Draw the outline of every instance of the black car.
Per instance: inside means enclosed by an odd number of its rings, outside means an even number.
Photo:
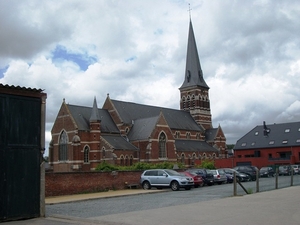
[[[214,183],[214,175],[209,171],[211,170],[199,168],[195,168],[193,169],[189,169],[186,171],[191,172],[192,172],[197,174],[201,176],[203,180],[204,184],[208,185],[209,186],[213,185]]]
[[[241,173],[233,169],[229,168],[221,168],[221,170],[223,170],[227,175],[232,177],[232,183],[233,181],[233,176],[235,171],[236,176],[236,180],[237,178],[240,182],[244,182],[252,180],[251,179],[251,177],[247,174]],[[227,182],[230,183],[231,181]]]
[[[243,173],[248,175],[252,178],[250,179],[254,181],[256,180],[256,174],[258,170],[258,168],[254,166],[236,166],[238,167],[234,167],[234,169],[241,173]]]
[[[260,177],[274,177],[275,172],[272,167],[262,167],[260,170]]]

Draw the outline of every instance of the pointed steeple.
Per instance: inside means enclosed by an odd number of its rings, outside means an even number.
[[[94,97],[93,107],[92,110],[90,120],[90,122],[99,122],[101,121],[98,110],[96,99],[96,97]]]
[[[189,25],[188,44],[187,49],[186,64],[185,77],[182,86],[178,89],[183,89],[196,86],[201,87],[208,89],[210,89],[209,88],[205,81],[203,77],[203,73],[201,68],[195,38],[192,23],[191,18],[190,21]]]

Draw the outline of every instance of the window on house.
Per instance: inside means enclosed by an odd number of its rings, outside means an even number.
[[[200,139],[200,134],[198,132],[196,135],[196,139]]]
[[[255,142],[252,142],[251,145],[254,146],[255,144]]]
[[[276,141],[272,140],[268,143],[271,145],[273,145],[275,142]]]
[[[181,155],[181,163],[185,164],[185,156],[183,152]]]
[[[180,132],[176,131],[175,134],[175,138],[180,138]]]
[[[125,166],[129,166],[129,160],[127,154],[125,157]]]
[[[89,163],[89,148],[87,145],[84,149],[84,163]]]
[[[257,130],[255,133],[255,136],[258,136],[259,132]]]
[[[165,133],[161,133],[159,137],[159,158],[166,158],[166,137]]]
[[[68,144],[68,137],[66,132],[64,131],[63,131],[60,136],[59,145],[59,160],[62,161],[66,161],[68,158],[68,148],[67,150]]]
[[[241,147],[242,146],[246,146],[246,143],[242,143]]]
[[[286,130],[285,128],[285,133],[289,133],[290,131],[290,129],[288,127]]]
[[[297,139],[296,142],[299,143],[300,141],[300,139]]]
[[[287,144],[289,142],[287,140],[283,140],[282,143],[283,144]]]

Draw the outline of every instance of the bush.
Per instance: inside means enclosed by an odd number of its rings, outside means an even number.
[[[131,166],[121,166],[109,164],[107,162],[103,162],[99,164],[98,165],[95,170],[98,171],[134,171],[152,169],[173,169],[175,164],[177,167],[178,168],[184,168],[184,165],[181,163],[175,163],[165,162],[154,164],[149,163],[141,162],[136,163]]]
[[[214,163],[214,161],[208,160],[203,160],[205,161],[202,161],[202,163],[196,167],[202,168],[209,169],[216,169]]]

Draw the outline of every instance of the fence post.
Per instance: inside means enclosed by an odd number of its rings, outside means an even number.
[[[291,186],[293,186],[293,180],[294,170],[292,166],[290,164],[291,174]]]
[[[259,192],[259,171],[257,168],[256,173],[256,192]]]
[[[279,169],[277,166],[276,170],[276,174],[275,185],[275,189],[278,189],[278,179],[279,173]]]
[[[233,172],[234,181],[233,184],[233,195],[236,196],[237,196],[237,185],[236,176],[236,172]]]

